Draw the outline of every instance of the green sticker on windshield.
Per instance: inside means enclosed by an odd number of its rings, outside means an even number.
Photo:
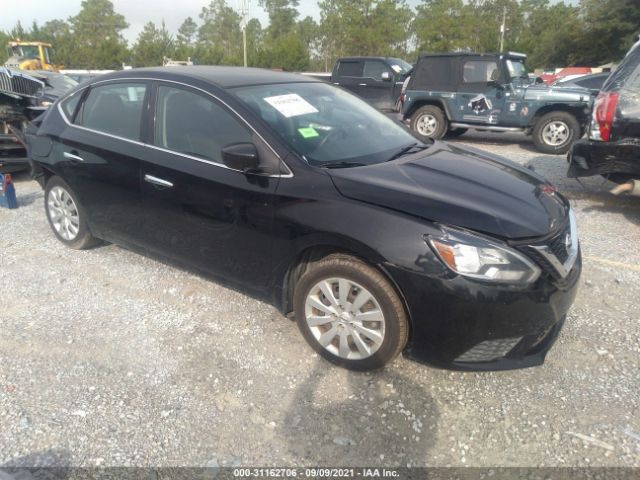
[[[299,128],[298,131],[304,139],[319,137],[319,134],[314,128],[310,127],[305,127],[307,128]]]

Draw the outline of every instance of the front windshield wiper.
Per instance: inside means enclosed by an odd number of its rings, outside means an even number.
[[[320,165],[320,167],[325,168],[331,169],[344,168],[348,168],[365,166],[367,165],[359,162],[341,161],[334,161],[330,162],[327,162]]]
[[[401,150],[396,153],[390,158],[386,161],[392,161],[405,155],[426,149],[430,146],[425,144],[419,144],[417,142],[402,148]]]

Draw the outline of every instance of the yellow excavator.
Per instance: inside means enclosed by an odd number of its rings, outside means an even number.
[[[45,70],[58,72],[62,66],[53,64],[51,60],[52,45],[48,43],[33,41],[22,41],[18,40],[8,42],[7,49],[9,57],[4,66],[11,69],[28,70]]]

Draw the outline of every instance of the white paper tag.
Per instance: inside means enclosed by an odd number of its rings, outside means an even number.
[[[267,102],[287,118],[314,113],[318,113],[318,110],[297,94],[289,94],[264,98],[264,99]]]

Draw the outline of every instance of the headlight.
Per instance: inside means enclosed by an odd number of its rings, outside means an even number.
[[[445,265],[457,274],[467,277],[496,283],[518,285],[522,286],[534,282],[540,275],[540,268],[522,254],[507,246],[466,232],[443,227],[443,236],[426,236],[425,238]]]
[[[40,102],[40,105],[44,107],[48,107],[52,105],[53,103],[53,102],[45,100]]]

